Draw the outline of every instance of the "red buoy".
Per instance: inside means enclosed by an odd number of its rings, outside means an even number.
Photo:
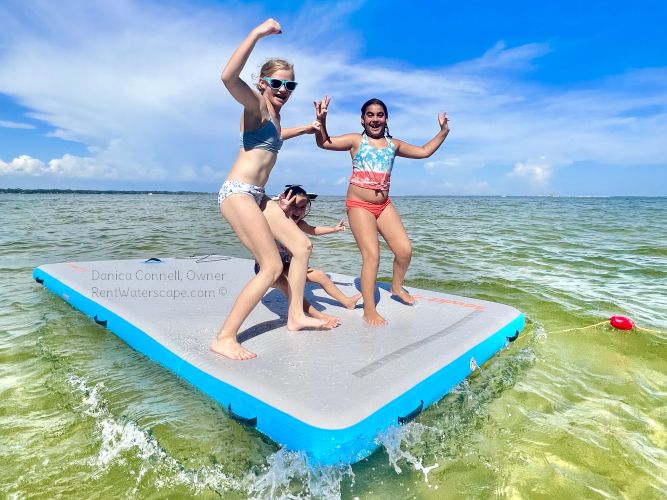
[[[623,316],[615,315],[610,317],[609,321],[612,327],[622,330],[631,330],[635,327],[635,323],[630,318]]]

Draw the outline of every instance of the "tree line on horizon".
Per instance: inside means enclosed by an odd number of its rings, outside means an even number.
[[[176,191],[154,190],[103,190],[81,189],[35,189],[13,188],[0,188],[0,193],[5,194],[172,194],[176,195],[191,194],[212,194],[212,193],[192,191]]]

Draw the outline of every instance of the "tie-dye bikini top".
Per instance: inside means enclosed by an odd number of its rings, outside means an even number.
[[[350,184],[368,189],[385,191],[389,190],[391,171],[392,171],[396,150],[390,138],[386,136],[387,146],[381,150],[369,145],[367,135],[363,133],[358,152],[352,159],[352,164],[353,170],[350,179]]]

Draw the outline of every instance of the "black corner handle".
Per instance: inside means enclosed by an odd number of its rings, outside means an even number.
[[[404,416],[399,416],[398,418],[398,422],[401,426],[402,425],[411,421],[415,419],[423,410],[424,403],[422,399],[419,406],[416,409]]]
[[[232,409],[231,402],[228,406],[228,411],[232,419],[242,424],[252,427],[256,427],[257,423],[257,417],[247,418],[241,416],[233,412]]]
[[[516,329],[516,334],[514,336],[510,337],[506,337],[509,342],[513,342],[517,339],[519,335],[519,331],[517,330]]]
[[[35,277],[35,281],[40,284],[43,284],[44,283],[44,279],[39,277]]]
[[[102,320],[97,317],[97,315],[95,315],[93,319],[98,324],[105,327],[107,326],[107,320]]]
[[[143,263],[161,263],[162,261],[158,258],[153,257],[148,259]]]

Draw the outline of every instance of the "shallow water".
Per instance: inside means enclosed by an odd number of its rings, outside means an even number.
[[[383,447],[367,459],[350,467],[318,469],[309,466],[302,455],[286,452],[265,437],[232,421],[217,403],[140,354],[32,281],[31,274],[35,266],[50,262],[218,254],[248,257],[218,213],[213,195],[0,195],[0,442],[0,496],[12,498],[168,498],[194,496],[205,498],[487,498],[664,498],[667,494],[667,336],[667,225],[667,198],[394,198],[415,247],[407,285],[510,304],[526,313],[527,326],[517,341],[409,425],[378,437]],[[355,276],[359,270],[359,255],[350,232],[316,238],[313,266]],[[318,198],[308,219],[311,224],[332,225],[344,215],[343,198]],[[612,314],[627,314],[643,329],[627,333],[605,326],[574,330],[604,321]],[[389,253],[384,249],[380,276],[387,279],[392,271]]]

